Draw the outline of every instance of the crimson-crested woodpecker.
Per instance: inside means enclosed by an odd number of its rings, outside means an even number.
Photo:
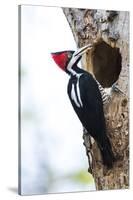
[[[88,44],[77,51],[64,51],[60,52],[52,53],[52,57],[58,66],[63,70],[70,75],[70,79],[68,85],[67,91],[72,105],[77,115],[83,126],[87,131],[94,139],[96,141],[101,153],[103,161],[103,164],[110,168],[113,166],[114,158],[110,141],[106,133],[106,127],[104,114],[103,107],[103,102],[106,97],[106,96],[103,91],[102,90],[101,92],[102,88],[96,79],[94,79],[92,75],[88,72],[82,69],[77,66],[78,63],[81,59],[83,54],[88,50],[92,48],[92,44]],[[103,96],[102,97],[102,92],[103,92]]]

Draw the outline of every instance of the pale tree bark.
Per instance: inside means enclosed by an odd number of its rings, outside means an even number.
[[[128,123],[129,119],[128,112],[129,103],[128,98],[129,62],[129,12],[122,11],[122,12],[99,10],[78,9],[72,8],[63,8],[64,13],[68,21],[75,39],[78,48],[87,44],[91,43],[95,46],[92,50],[87,52],[84,56],[82,60],[82,64],[84,68],[94,75],[103,87],[111,87],[112,84],[117,81],[118,86],[124,93],[124,95],[113,91],[111,99],[109,103],[104,106],[104,110],[107,127],[107,133],[110,140],[112,144],[113,151],[115,155],[116,159],[113,168],[108,170],[102,163],[101,155],[94,140],[84,133],[83,135],[84,143],[89,163],[89,172],[93,175],[97,191],[98,190],[109,189],[113,189],[128,188],[129,184],[129,146]]]

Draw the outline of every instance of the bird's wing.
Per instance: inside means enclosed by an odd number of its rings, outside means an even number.
[[[103,132],[104,135],[106,127],[105,125],[105,121],[103,109],[103,104],[101,94],[99,90],[98,86],[92,75],[86,73],[81,76],[79,82],[80,91],[81,99],[83,103],[82,116],[82,123],[84,123],[87,130],[91,132],[92,135],[98,134],[98,132]]]
[[[73,84],[77,84],[77,82],[75,79],[71,79],[69,80],[68,89],[68,93],[71,103],[83,126],[87,129],[91,136],[92,135],[95,139],[95,135],[99,135],[101,137],[100,135],[105,134],[106,130],[104,114],[103,109],[102,97],[97,84],[93,77],[88,73],[84,73],[79,79],[79,87],[80,97],[82,102],[82,106],[78,107],[75,103],[71,96],[72,86]]]

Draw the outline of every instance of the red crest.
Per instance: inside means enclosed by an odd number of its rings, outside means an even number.
[[[63,70],[65,71],[66,66],[68,59],[67,52],[59,52],[57,53],[51,53],[52,57],[57,65]]]

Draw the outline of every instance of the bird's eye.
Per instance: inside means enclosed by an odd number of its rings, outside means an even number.
[[[71,58],[71,56],[72,55],[68,54],[68,58]]]

